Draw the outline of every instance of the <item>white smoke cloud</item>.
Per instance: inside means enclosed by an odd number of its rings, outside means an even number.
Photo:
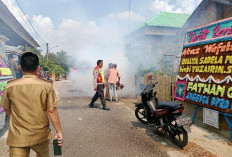
[[[90,21],[86,23],[70,19],[63,19],[57,30],[57,34],[62,43],[65,47],[65,49],[69,51],[70,52],[77,51],[85,49],[90,45],[94,45],[96,42],[96,38],[99,34],[99,29],[94,21]]]
[[[40,35],[41,36],[46,40],[46,42],[50,41],[54,41],[56,36],[56,31],[55,33],[54,26],[52,20],[48,17],[44,17],[41,15],[37,15],[39,16],[34,15],[32,18],[32,22],[35,29],[39,31],[38,32]],[[56,41],[55,43],[57,43]]]
[[[118,64],[118,69],[121,74],[122,78],[122,83],[124,83],[126,87],[125,89],[119,92],[119,95],[128,95],[130,96],[134,94],[133,89],[134,84],[132,82],[133,76],[132,74],[132,79],[128,77],[130,71],[128,71],[128,60],[125,56],[124,44],[123,37],[123,32],[108,21],[114,19],[108,19],[104,21],[99,25],[94,21],[89,21],[85,22],[69,19],[64,18],[58,27],[54,27],[52,20],[48,17],[44,17],[41,15],[33,16],[33,24],[40,34],[53,43],[57,43],[59,45],[69,53],[76,62],[77,74],[70,74],[70,77],[73,82],[73,86],[82,91],[77,94],[80,96],[92,96],[94,92],[93,89],[93,79],[92,72],[97,60],[102,58],[104,61],[104,65],[103,69],[105,69],[110,62]]]
[[[199,4],[202,0],[190,0],[186,1],[180,0],[176,0],[176,3],[179,4],[179,8],[176,8],[182,10],[181,12],[183,12],[191,14],[194,10]]]
[[[154,14],[160,13],[162,11],[172,12],[181,13],[187,13],[191,14],[194,10],[199,4],[202,0],[186,0],[188,1],[182,0],[156,0],[152,2],[151,9]]]
[[[140,23],[144,22],[145,18],[141,14],[131,11],[129,20],[129,14],[128,10],[123,12],[111,13],[100,21],[91,21],[85,20],[85,22],[64,17],[59,25],[55,26],[51,18],[40,15],[34,15],[31,20],[35,28],[38,32],[47,42],[55,45],[59,45],[59,48],[65,50],[76,60],[77,66],[77,74],[71,74],[71,80],[73,80],[73,86],[81,90],[80,96],[91,96],[94,92],[92,82],[92,71],[98,59],[103,59],[105,64],[104,70],[110,62],[118,64],[118,69],[122,77],[122,81],[125,85],[125,90],[118,92],[124,95],[133,95],[134,93],[133,89],[134,85],[132,71],[134,67],[128,67],[128,59],[125,55],[123,36],[128,31],[127,28],[128,20]],[[179,12],[183,12],[187,11],[191,13],[199,1],[190,0],[190,2],[184,2],[180,0],[175,0],[176,3],[170,0],[156,0],[151,4],[151,9],[155,14],[161,11]],[[24,19],[20,21],[20,17],[16,7],[7,0],[3,0],[22,25],[26,27],[26,24],[23,24]],[[193,3],[194,7],[190,7]],[[31,31],[28,28],[29,34]]]
[[[145,20],[145,18],[140,14],[133,11],[130,11],[130,14],[129,11],[123,11],[125,12],[111,13],[108,15],[113,18],[117,18],[121,20],[130,20],[138,22],[144,22]]]
[[[169,0],[156,0],[152,3],[151,8],[152,11],[154,11],[152,12],[156,14],[162,11],[173,12],[175,8],[175,7],[174,5],[170,5],[169,2]]]

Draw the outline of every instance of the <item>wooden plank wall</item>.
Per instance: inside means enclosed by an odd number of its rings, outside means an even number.
[[[147,85],[149,83],[153,83],[158,82],[158,83],[155,88],[155,91],[157,91],[157,96],[160,102],[161,101],[174,101],[174,96],[173,98],[174,90],[175,86],[176,76],[172,77],[166,75],[164,76],[157,75],[155,79],[156,80],[151,80],[147,79],[146,75],[144,78],[144,84]]]

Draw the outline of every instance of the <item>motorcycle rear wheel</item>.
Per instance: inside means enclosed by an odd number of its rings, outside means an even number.
[[[174,130],[174,135],[172,134],[170,134],[172,140],[174,144],[181,148],[185,147],[187,145],[188,141],[188,135],[186,130],[181,126],[179,126],[181,127],[177,126],[175,132]]]
[[[141,122],[145,124],[148,124],[147,115],[146,114],[143,106],[138,106],[135,111],[135,115],[137,119]]]

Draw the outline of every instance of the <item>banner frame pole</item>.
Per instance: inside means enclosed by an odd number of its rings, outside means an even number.
[[[232,114],[224,113],[225,112],[220,112],[218,113],[224,115],[225,118],[229,126],[230,130],[230,142],[232,142],[232,119],[229,118],[230,116],[232,118]],[[197,112],[199,107],[202,108],[204,107],[202,106],[201,106],[193,104],[193,105],[195,109],[194,114],[192,120],[192,124],[194,124],[196,117]]]

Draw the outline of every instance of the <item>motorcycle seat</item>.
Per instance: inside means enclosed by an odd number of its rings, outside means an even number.
[[[159,102],[157,106],[155,107],[158,109],[176,109],[182,107],[182,104],[181,103],[173,102]]]

